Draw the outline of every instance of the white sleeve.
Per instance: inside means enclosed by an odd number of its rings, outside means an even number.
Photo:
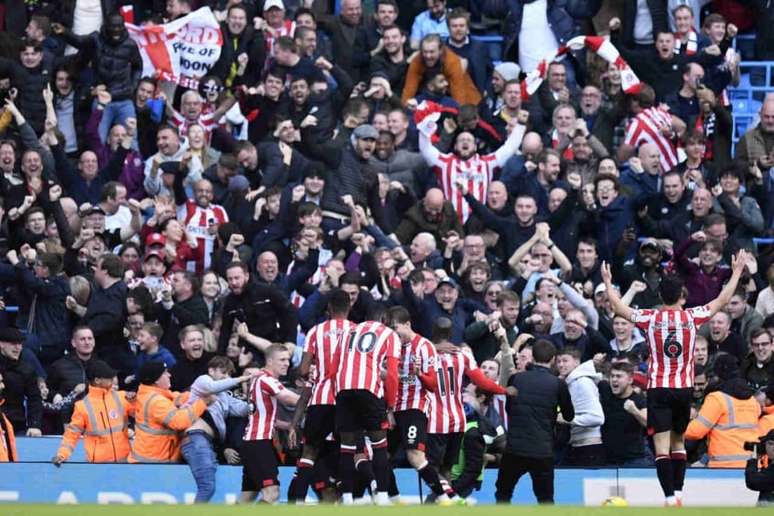
[[[517,124],[513,129],[508,137],[502,146],[496,150],[494,154],[496,167],[503,167],[507,161],[509,159],[518,152],[527,127],[521,124]]]
[[[441,154],[438,150],[432,143],[429,137],[427,136],[420,129],[419,134],[419,149],[422,155],[429,166],[441,166],[440,159],[439,160]]]

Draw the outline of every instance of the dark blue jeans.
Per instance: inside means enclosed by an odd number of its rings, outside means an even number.
[[[208,503],[215,493],[217,464],[217,458],[210,437],[202,431],[195,430],[188,433],[183,440],[181,448],[182,454],[189,466],[197,486],[197,491],[195,499],[195,503]]]

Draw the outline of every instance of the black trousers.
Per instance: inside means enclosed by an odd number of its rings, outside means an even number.
[[[578,447],[569,447],[561,464],[563,466],[588,467],[603,467],[605,464],[606,454],[605,449],[603,444],[597,444]]]
[[[502,458],[496,482],[496,491],[495,495],[497,503],[510,503],[515,486],[519,480],[525,473],[529,473],[533,484],[533,491],[539,504],[553,504],[554,486],[554,458],[533,458],[517,456],[505,452]]]

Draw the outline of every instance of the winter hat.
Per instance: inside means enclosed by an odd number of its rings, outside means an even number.
[[[494,68],[494,71],[498,73],[506,82],[512,80],[518,79],[521,73],[521,69],[519,65],[513,62],[502,62]]]
[[[146,385],[153,385],[162,375],[167,369],[165,362],[155,361],[150,361],[143,364],[138,373],[138,379],[141,384]]]

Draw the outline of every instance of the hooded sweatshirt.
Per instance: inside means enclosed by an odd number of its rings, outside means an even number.
[[[571,422],[571,429],[570,446],[577,447],[602,443],[601,436],[601,426],[604,422],[604,413],[599,398],[599,393],[596,383],[603,378],[601,374],[596,372],[593,361],[589,360],[580,364],[566,378],[575,412],[575,416]]]

